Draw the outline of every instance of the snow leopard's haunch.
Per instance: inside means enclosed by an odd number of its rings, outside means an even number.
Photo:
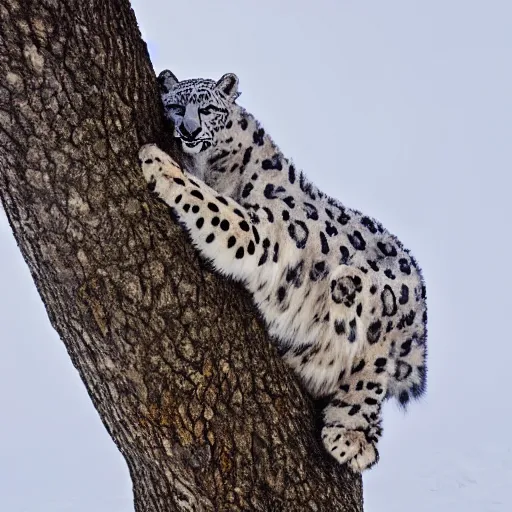
[[[406,248],[376,220],[349,208],[317,189],[279,150],[257,120],[235,102],[238,95],[238,77],[227,73],[217,82],[208,79],[178,80],[169,70],[159,76],[165,113],[190,160],[190,167],[183,171],[163,152],[153,145],[146,145],[140,151],[142,170],[150,188],[171,207],[199,250],[221,273],[243,282],[251,293],[286,361],[296,372],[314,397],[329,397],[323,413],[322,439],[327,450],[341,463],[348,463],[354,470],[362,471],[378,461],[377,442],[381,434],[381,404],[386,397],[395,396],[403,406],[424,392],[426,383],[426,293],[419,266]]]

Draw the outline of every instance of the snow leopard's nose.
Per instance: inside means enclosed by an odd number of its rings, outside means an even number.
[[[201,127],[200,126],[195,128],[189,124],[188,126],[183,122],[180,128],[180,131],[183,136],[187,139],[193,140],[200,132],[201,131]]]
[[[199,117],[197,111],[192,111],[191,109],[187,108],[180,127],[180,130],[183,136],[189,139],[194,139],[201,131],[201,126]]]

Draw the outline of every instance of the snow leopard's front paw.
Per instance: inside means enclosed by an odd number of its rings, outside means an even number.
[[[183,172],[176,162],[167,154],[161,150],[154,144],[145,144],[139,151],[139,162],[142,168],[144,176],[148,184],[148,189],[160,195],[166,187],[172,186],[174,178],[183,179]]]
[[[353,430],[337,427],[329,427],[325,426],[322,430],[322,440],[327,451],[341,464],[348,464],[354,472],[361,472],[369,468],[378,462],[379,454],[374,441],[369,440],[365,432],[357,430]]]

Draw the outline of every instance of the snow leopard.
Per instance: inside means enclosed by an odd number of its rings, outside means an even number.
[[[169,206],[178,222],[186,229],[194,246],[223,275],[242,282],[250,293],[285,361],[296,373],[311,396],[325,404],[321,414],[321,438],[326,450],[340,463],[360,472],[373,466],[379,459],[377,444],[382,432],[381,408],[384,399],[394,396],[405,409],[411,399],[419,398],[426,389],[426,347],[427,325],[426,289],[420,268],[408,249],[377,220],[349,207],[318,189],[292,161],[285,157],[257,119],[237,103],[239,79],[235,74],[227,73],[218,80],[196,78],[179,81],[171,71],[165,69],[158,78],[165,116],[188,162],[183,169],[167,154],[153,144],[144,145],[139,151],[139,160],[150,191]]]

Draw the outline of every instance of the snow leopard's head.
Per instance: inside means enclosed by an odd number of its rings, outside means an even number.
[[[174,136],[180,139],[183,151],[189,154],[198,154],[216,146],[222,131],[231,127],[233,123],[231,118],[236,106],[235,101],[239,95],[238,88],[238,79],[235,74],[229,73],[224,75],[216,82],[210,79],[191,79],[179,81],[171,71],[165,70],[160,73],[158,80],[166,118],[173,122],[174,130]]]

